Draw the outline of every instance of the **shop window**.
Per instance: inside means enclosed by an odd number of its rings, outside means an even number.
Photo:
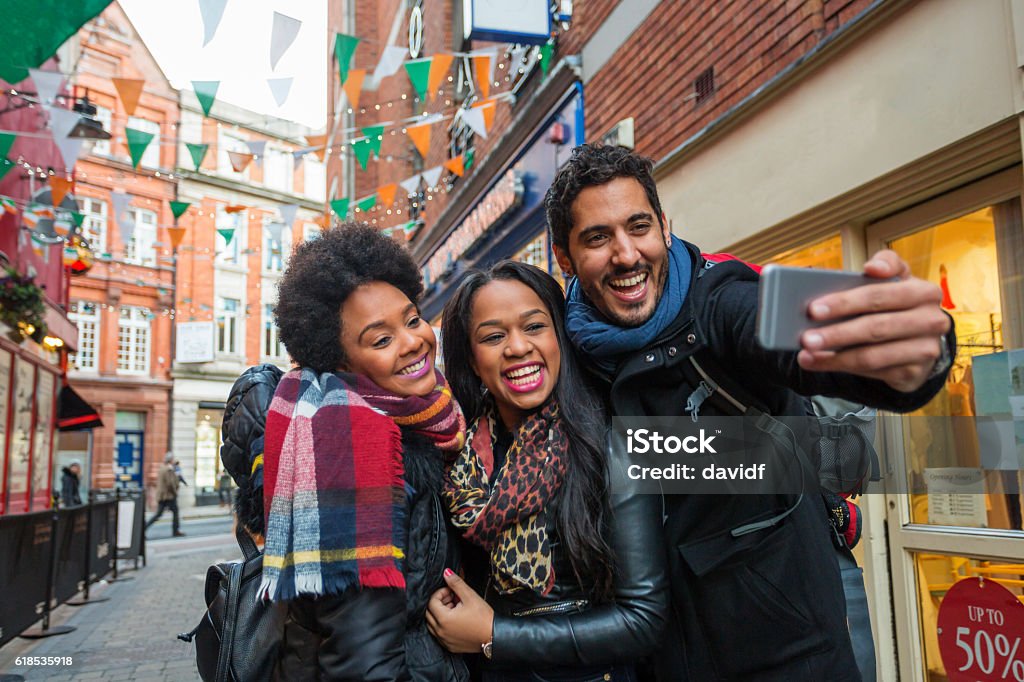
[[[223,414],[223,409],[200,408],[197,412],[196,421],[196,439],[194,483],[197,493],[210,494],[214,492],[218,471],[220,467],[218,455],[221,443],[220,437]]]
[[[223,298],[218,298],[218,304],[216,316],[217,336],[217,349],[219,353],[235,355],[239,353],[240,344],[239,340],[241,303],[239,299]]]
[[[127,127],[144,132],[152,134],[154,137],[147,147],[140,160],[139,165],[141,167],[155,169],[160,167],[160,151],[162,142],[160,138],[160,126],[158,122],[132,116],[128,120]]]
[[[67,317],[78,326],[79,337],[78,352],[69,355],[75,370],[86,372],[98,372],[100,310],[97,304],[84,301],[72,302]]]
[[[157,220],[156,213],[150,210],[138,208],[130,208],[128,212],[130,220],[134,221],[134,230],[131,238],[125,247],[125,262],[152,267],[156,265],[156,224]]]
[[[285,351],[280,339],[279,331],[275,323],[273,313],[273,306],[266,303],[263,307],[263,347],[262,352],[265,357],[277,359],[281,359],[285,357]]]
[[[121,307],[119,321],[118,350],[117,368],[119,373],[126,374],[145,375],[149,373],[150,324],[149,313],[145,308],[130,306]]]
[[[529,243],[513,257],[513,260],[533,265],[545,271],[548,271],[548,259],[547,254],[548,248],[546,235],[542,234]]]
[[[824,269],[843,269],[842,252],[842,240],[838,234],[822,241],[785,252],[771,258],[768,262],[776,264],[794,267],[808,267]]]

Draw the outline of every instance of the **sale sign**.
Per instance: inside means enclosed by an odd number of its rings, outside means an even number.
[[[969,578],[955,583],[942,600],[938,615],[938,639],[941,656],[950,682],[1009,681],[1024,682],[1024,606],[1012,592],[992,580]]]

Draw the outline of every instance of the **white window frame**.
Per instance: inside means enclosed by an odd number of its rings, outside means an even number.
[[[100,348],[100,325],[101,321],[100,304],[87,301],[73,301],[69,307],[68,319],[76,324],[78,331],[78,351],[69,356],[75,371],[91,373],[97,373]]]
[[[130,207],[127,211],[136,225],[131,239],[125,247],[124,260],[129,263],[151,267],[155,267],[157,258],[155,243],[157,239],[157,214],[153,211],[136,207]]]
[[[294,188],[294,164],[292,154],[283,149],[266,145],[263,161],[263,177],[264,185],[271,189],[287,193],[292,193]]]
[[[314,201],[326,201],[326,165],[318,160],[314,154],[308,154],[303,157],[304,163],[304,187],[303,194]]]
[[[114,134],[112,126],[112,111],[108,108],[96,105],[97,113],[94,119],[102,124],[104,130],[112,135]],[[110,139],[105,140],[97,140],[92,144],[91,154],[106,157],[110,157],[111,153],[111,148]]]
[[[117,368],[118,374],[140,376],[150,374],[150,347],[151,325],[148,311],[144,308],[133,306],[122,306],[119,311],[118,326],[118,337]]]
[[[140,160],[139,166],[146,168],[156,169],[160,167],[160,157],[161,141],[160,137],[161,127],[159,122],[131,115],[128,119],[127,127],[146,132],[151,133],[155,136],[147,147]]]
[[[108,223],[107,208],[108,204],[105,200],[91,197],[81,197],[82,207],[85,218],[82,224],[82,233],[95,253],[104,253],[108,252],[107,245]]]
[[[261,340],[263,357],[276,360],[280,360],[286,357],[286,351],[280,339],[280,332],[274,321],[272,304],[266,303],[263,306],[263,312]]]
[[[241,356],[242,300],[217,296],[217,306],[215,318],[215,341],[217,353],[220,355]]]

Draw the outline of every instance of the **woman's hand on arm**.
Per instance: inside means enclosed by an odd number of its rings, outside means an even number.
[[[430,599],[425,617],[431,633],[452,653],[480,653],[482,645],[491,641],[494,614],[493,610],[469,585],[453,572],[446,569],[444,578],[449,587],[438,589]]]

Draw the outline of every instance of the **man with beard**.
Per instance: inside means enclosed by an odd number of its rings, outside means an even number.
[[[758,276],[741,262],[729,262],[707,268],[698,248],[670,234],[652,176],[652,162],[620,147],[582,145],[559,172],[544,200],[555,254],[561,269],[573,278],[567,286],[567,327],[574,344],[607,386],[610,409],[615,416],[693,416],[698,402],[700,417],[736,414],[693,369],[690,356],[709,357],[724,375],[714,379],[747,396],[766,413],[777,416],[806,416],[804,395],[827,394],[894,411],[908,411],[924,404],[942,387],[956,347],[950,318],[940,309],[940,287],[910,276],[909,266],[890,250],[877,253],[865,264],[864,273],[880,282],[820,298],[809,306],[813,319],[837,322],[803,333],[799,352],[767,351],[755,340]],[[664,535],[673,594],[673,621],[655,665],[663,680],[860,680],[846,624],[843,592],[824,507],[818,495],[665,495]]]

